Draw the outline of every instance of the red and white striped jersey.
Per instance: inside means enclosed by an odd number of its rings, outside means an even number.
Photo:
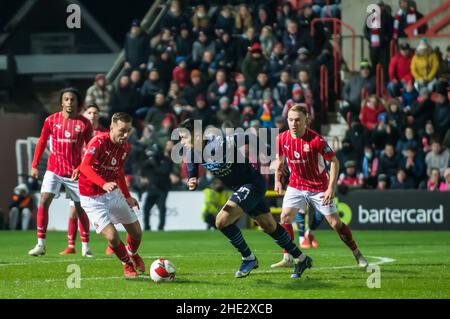
[[[324,138],[317,133],[307,128],[303,137],[293,138],[289,130],[278,135],[277,140],[277,152],[280,157],[285,156],[288,160],[288,164],[290,171],[290,175],[289,186],[301,190],[315,192],[322,192],[327,189],[329,180],[326,169],[324,160],[329,160],[335,156],[335,154]]]
[[[94,137],[89,143],[86,149],[83,159],[83,166],[88,156],[89,166],[92,168],[93,172],[105,182],[116,182],[119,184],[124,177],[123,174],[123,167],[131,148],[129,143],[121,144],[116,144],[111,140],[109,132],[105,132]],[[80,195],[87,196],[94,196],[104,194],[105,192],[99,185],[94,182],[94,176],[87,176],[81,171],[79,178],[79,185]]]
[[[91,123],[84,117],[80,115],[76,115],[72,120],[71,118],[65,119],[61,111],[46,117],[39,141],[37,145],[33,160],[32,167],[37,168],[45,148],[48,139],[50,138],[50,155],[47,164],[47,170],[52,172],[59,176],[66,177],[70,177],[74,169],[78,167],[81,161],[83,145],[88,143],[93,134],[93,129]]]

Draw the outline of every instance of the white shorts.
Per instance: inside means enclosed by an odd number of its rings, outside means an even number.
[[[304,191],[296,189],[297,188],[288,187],[284,196],[283,201],[282,208],[296,208],[304,213],[306,208],[307,204],[324,215],[331,215],[337,213],[336,205],[334,202],[330,205],[326,206],[322,205],[322,200],[325,192],[316,192]]]
[[[41,188],[41,193],[51,193],[58,197],[60,193],[61,185],[65,186],[66,193],[66,197],[70,199],[75,202],[79,202],[80,200],[78,181],[74,181],[67,177],[62,177],[50,171],[46,171],[43,180]]]
[[[93,223],[97,233],[101,233],[104,228],[109,224],[131,224],[137,221],[138,219],[134,211],[130,208],[119,188],[112,192],[96,196],[80,196],[81,201],[80,202],[82,207],[88,215],[89,219]]]

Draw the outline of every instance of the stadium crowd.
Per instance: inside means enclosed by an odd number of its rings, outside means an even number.
[[[186,190],[185,182],[186,174],[184,167],[173,165],[162,173],[151,169],[136,171],[131,164],[146,156],[168,157],[174,144],[170,139],[170,133],[180,122],[189,117],[202,120],[204,126],[257,128],[261,127],[286,129],[286,112],[294,103],[302,103],[309,111],[312,128],[320,131],[319,69],[323,64],[329,68],[329,83],[334,83],[333,48],[330,43],[331,25],[317,22],[311,35],[311,21],[319,17],[340,18],[340,1],[309,1],[277,1],[259,0],[248,4],[243,1],[181,1],[173,0],[167,13],[162,19],[159,32],[150,36],[141,28],[139,20],[134,20],[124,42],[125,56],[125,70],[115,85],[109,85],[102,73],[96,76],[94,84],[87,91],[85,104],[97,103],[104,124],[113,112],[124,111],[134,115],[136,132],[133,142],[136,151],[127,168],[131,184],[137,190],[158,174],[157,179],[164,189]],[[360,65],[360,71],[343,84],[340,102],[331,89],[329,96],[330,108],[340,105],[337,109],[348,122],[349,128],[337,152],[342,165],[339,184],[344,186],[386,189],[418,188],[432,190],[450,190],[449,145],[450,108],[447,90],[450,78],[450,45],[443,55],[424,38],[414,50],[402,38],[406,37],[404,29],[422,16],[414,1],[400,0],[393,16],[381,0],[377,2],[382,9],[381,28],[375,31],[365,27],[364,32],[370,48],[370,61],[364,59]],[[375,65],[381,63],[389,81],[383,98],[376,96]],[[390,39],[399,39],[399,53],[389,58]],[[204,176],[204,184],[213,179],[209,176]]]

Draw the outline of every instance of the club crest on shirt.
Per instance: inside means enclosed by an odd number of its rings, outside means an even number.
[[[309,152],[310,150],[310,145],[308,144],[304,144],[303,147],[303,151],[305,152]]]
[[[66,130],[64,134],[66,138],[70,138],[71,137],[71,133]]]
[[[75,125],[75,129],[74,127],[75,131],[76,132],[80,132],[81,130],[81,126],[79,125]]]
[[[294,154],[295,158],[298,158],[296,159],[300,158],[300,154],[296,151],[294,151]]]
[[[117,164],[117,160],[114,158],[112,158],[111,163],[111,165],[115,166]]]

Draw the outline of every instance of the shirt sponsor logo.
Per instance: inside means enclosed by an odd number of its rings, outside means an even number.
[[[111,163],[111,165],[115,166],[117,164],[117,160],[114,158],[112,158]]]
[[[66,130],[64,134],[66,138],[70,138],[71,137],[71,133]]]
[[[296,159],[300,158],[300,154],[296,151],[294,151],[294,154],[295,158],[298,158]]]

